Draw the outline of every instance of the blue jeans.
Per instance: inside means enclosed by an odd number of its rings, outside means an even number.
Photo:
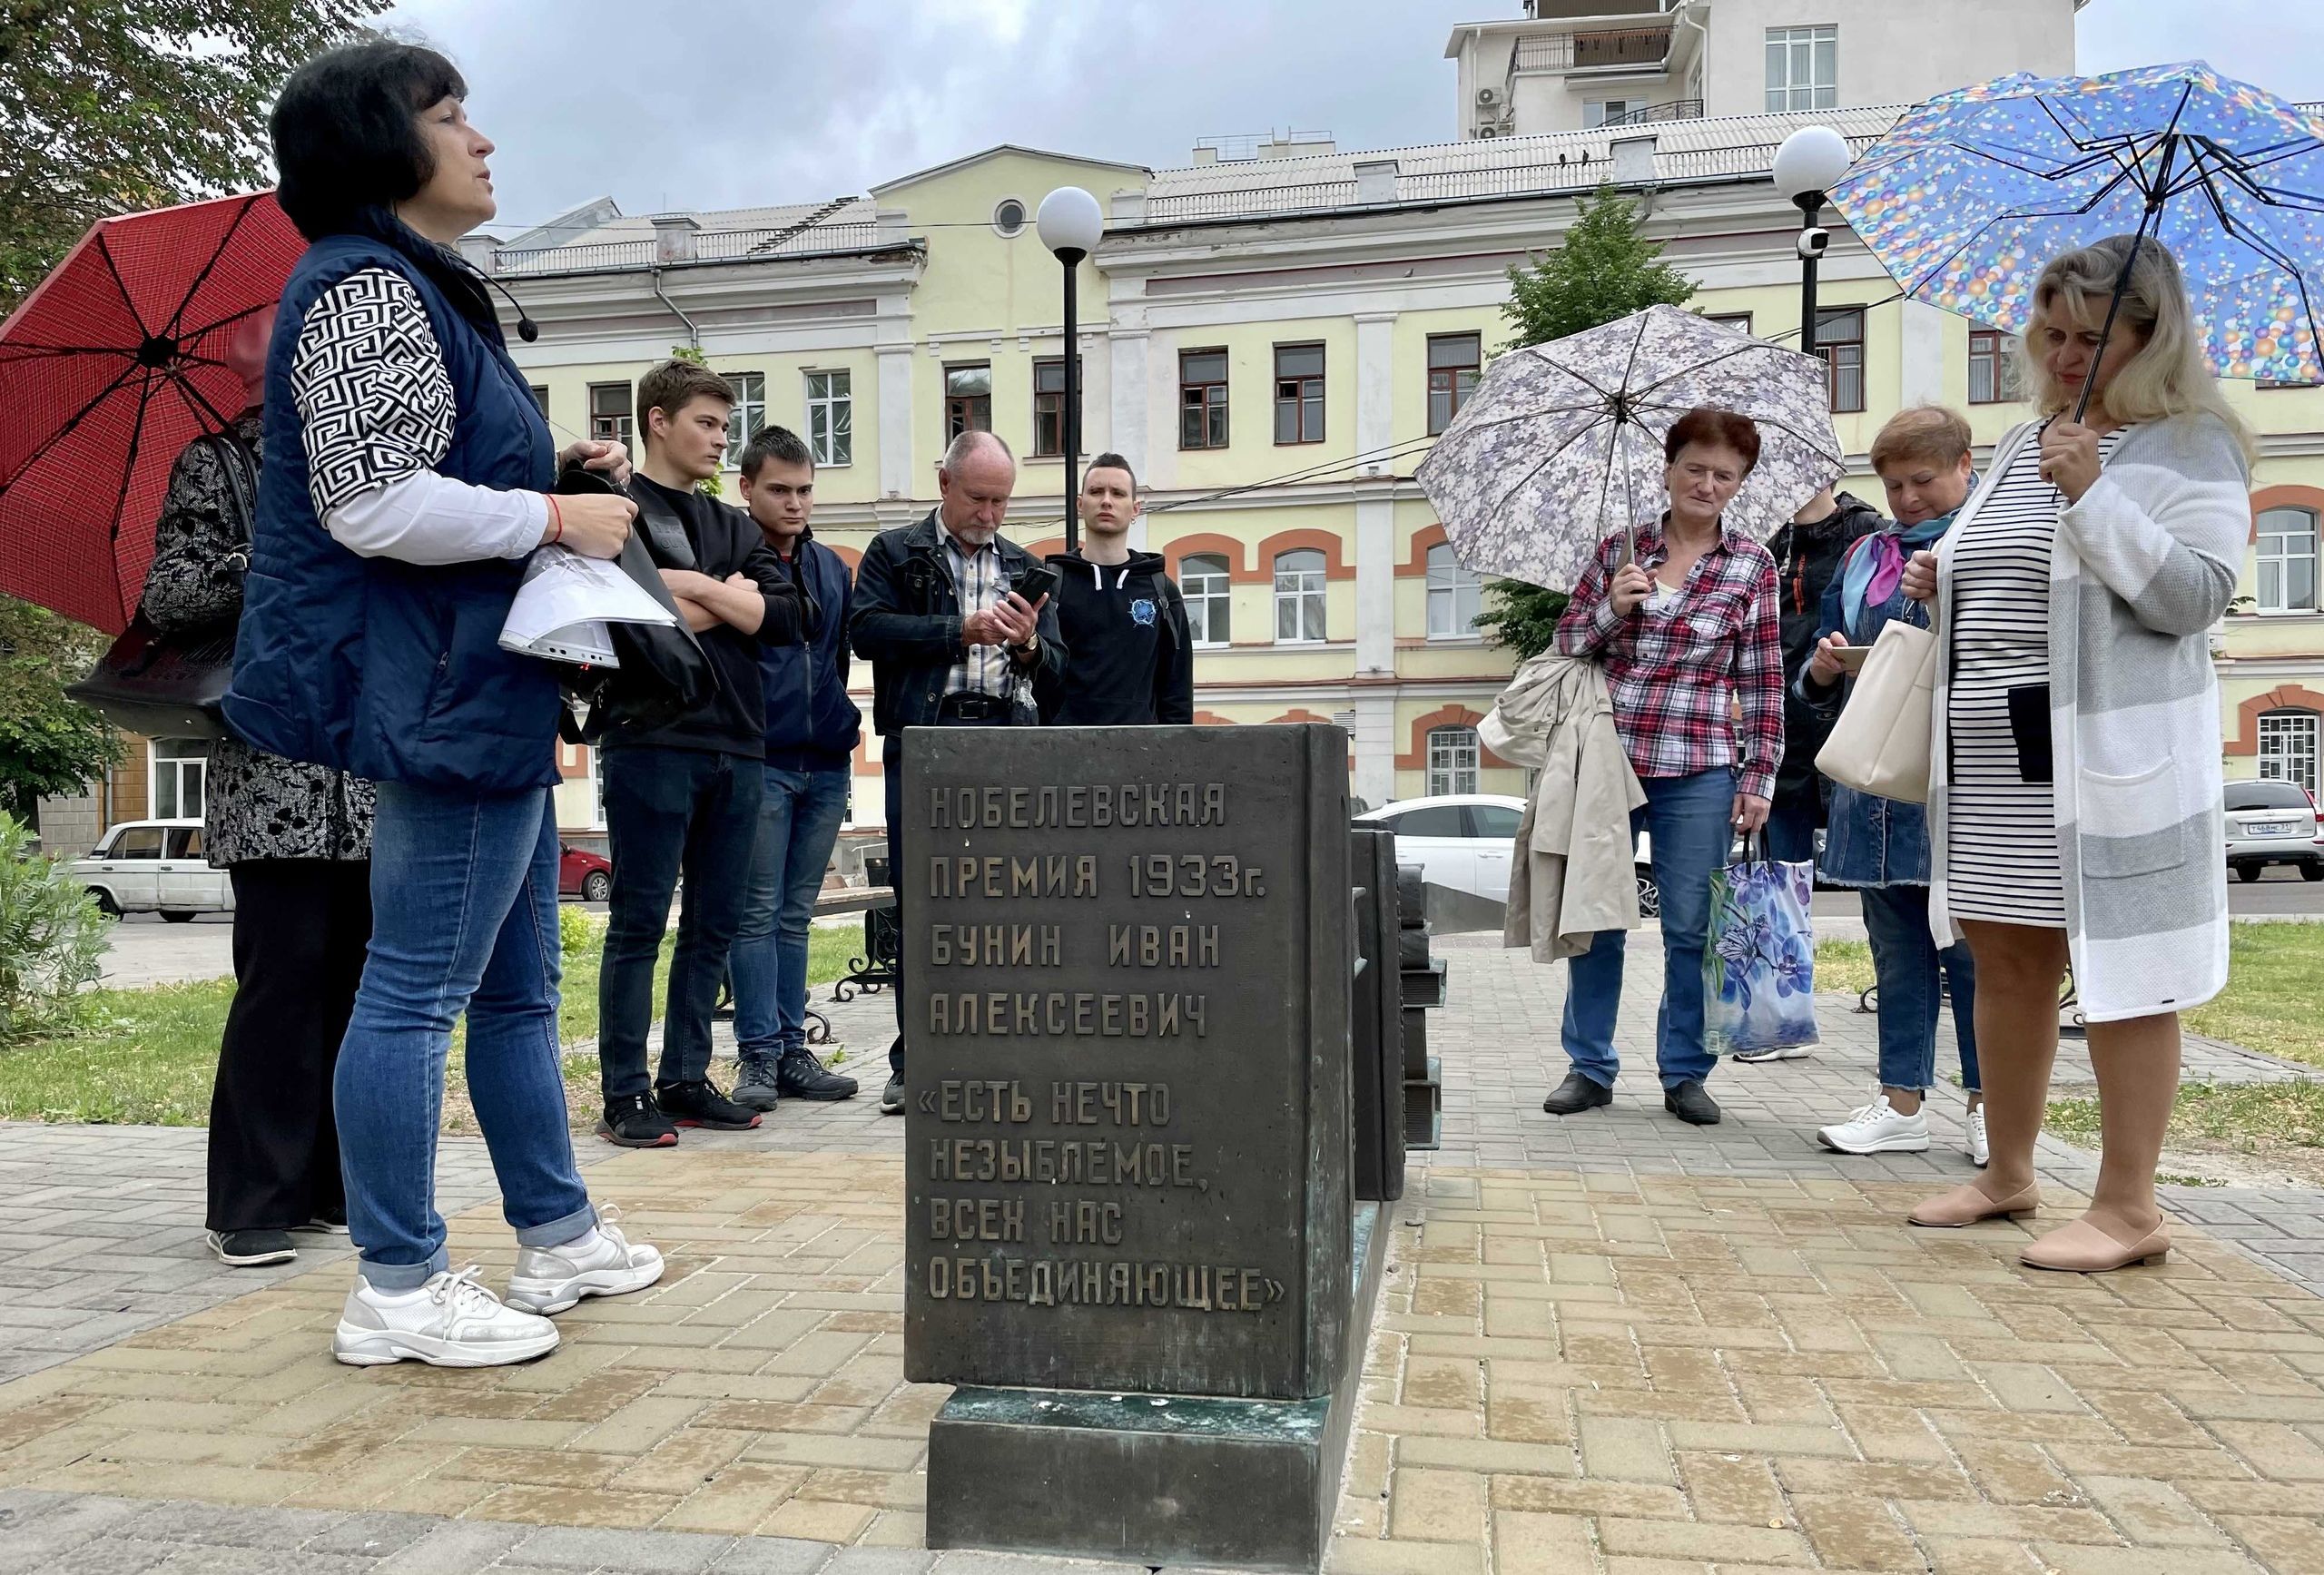
[[[680,872],[685,882],[677,940],[671,965],[658,1082],[700,1082],[711,1068],[711,1022],[743,911],[758,827],[763,767],[755,761],[723,753],[658,747],[623,747],[607,751],[605,767],[605,806],[614,864],[600,989],[600,1054],[602,1088],[607,1102],[647,1092],[646,1039],[651,1028],[654,978]]]
[[[446,1062],[455,1021],[466,1011],[468,1089],[502,1191],[503,1214],[524,1245],[555,1246],[587,1233],[596,1217],[576,1165],[567,1127],[556,1022],[561,958],[557,908],[559,844],[552,799],[547,790],[484,795],[379,783],[370,870],[373,925],[368,956],[333,1081],[350,1228],[366,1280],[382,1291],[411,1290],[448,1267],[444,1223],[432,1203]]]
[[[1710,874],[1725,863],[1732,838],[1732,813],[1738,777],[1731,769],[1717,769],[1683,777],[1642,779],[1648,802],[1632,814],[1633,833],[1642,829],[1650,833],[1652,874],[1659,891],[1664,955],[1664,986],[1657,1026],[1657,1064],[1665,1088],[1706,1078],[1717,1061],[1705,1047],[1703,961],[1709,921]],[[1574,1068],[1603,1087],[1614,1085],[1620,1066],[1613,1040],[1620,1002],[1627,931],[1600,931],[1589,950],[1569,960],[1569,989],[1562,1026],[1563,1046]]]
[[[1949,987],[1964,1085],[1971,1092],[1982,1089],[1974,1025],[1974,974],[1966,942],[1938,950],[1929,926],[1929,888],[1918,884],[1864,889],[1859,894],[1874,962],[1878,992],[1878,1069],[1882,1087],[1924,1092],[1935,1085],[1936,1032],[1940,1022],[1940,969]]]
[[[847,806],[851,773],[847,767],[806,772],[768,766],[763,771],[763,792],[747,892],[738,933],[730,954],[738,1047],[741,1056],[776,1058],[789,1051],[804,1049],[809,935],[813,909]]]

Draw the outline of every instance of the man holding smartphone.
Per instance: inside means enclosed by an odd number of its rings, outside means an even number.
[[[874,728],[881,737],[889,861],[898,897],[898,927],[904,923],[899,828],[902,820],[900,736],[906,727],[1035,725],[1040,721],[1033,695],[1035,682],[1053,682],[1066,668],[1066,651],[1049,598],[1037,584],[1030,600],[1017,591],[1038,566],[1022,548],[999,536],[1016,481],[1016,461],[1004,441],[990,432],[969,430],[953,439],[938,470],[939,505],[924,520],[875,536],[860,563],[849,626],[854,653],[874,666]],[[901,1114],[904,1107],[903,989],[894,987],[900,1035],[891,1050],[891,1075],[881,1097],[882,1113]]]

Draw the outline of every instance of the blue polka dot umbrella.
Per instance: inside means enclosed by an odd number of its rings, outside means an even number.
[[[2286,101],[2194,62],[2084,78],[2013,75],[1937,97],[1906,113],[1830,193],[1856,232],[1910,297],[2014,334],[2026,331],[2035,286],[2045,263],[2060,253],[2122,233],[2167,245],[2183,271],[2208,360],[2218,376],[2298,384],[2324,382],[2311,272],[2324,266],[2324,128]]]

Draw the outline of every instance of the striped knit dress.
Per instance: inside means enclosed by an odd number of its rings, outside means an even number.
[[[2050,757],[2049,653],[2052,559],[2062,496],[2042,475],[2038,438],[2020,446],[1984,505],[1967,523],[1955,547],[1950,659],[1953,676],[1946,718],[1953,822],[1945,857],[1954,917],[2063,930],[2067,925]],[[2101,439],[2102,460],[2110,457],[2130,428],[2121,428]]]

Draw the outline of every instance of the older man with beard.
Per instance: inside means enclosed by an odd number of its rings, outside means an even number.
[[[850,629],[854,653],[874,665],[874,728],[881,739],[889,859],[902,923],[901,733],[906,727],[1035,725],[1039,722],[1031,690],[1036,676],[1053,682],[1063,673],[1067,658],[1047,596],[1029,603],[1015,588],[1035,564],[1027,552],[999,536],[1016,479],[1016,461],[1004,441],[991,433],[970,430],[953,439],[938,470],[940,505],[922,521],[880,534],[866,549],[859,566]],[[883,1113],[901,1114],[904,1107],[903,991],[895,988],[900,1034],[891,1050],[891,1075],[881,1097]]]

